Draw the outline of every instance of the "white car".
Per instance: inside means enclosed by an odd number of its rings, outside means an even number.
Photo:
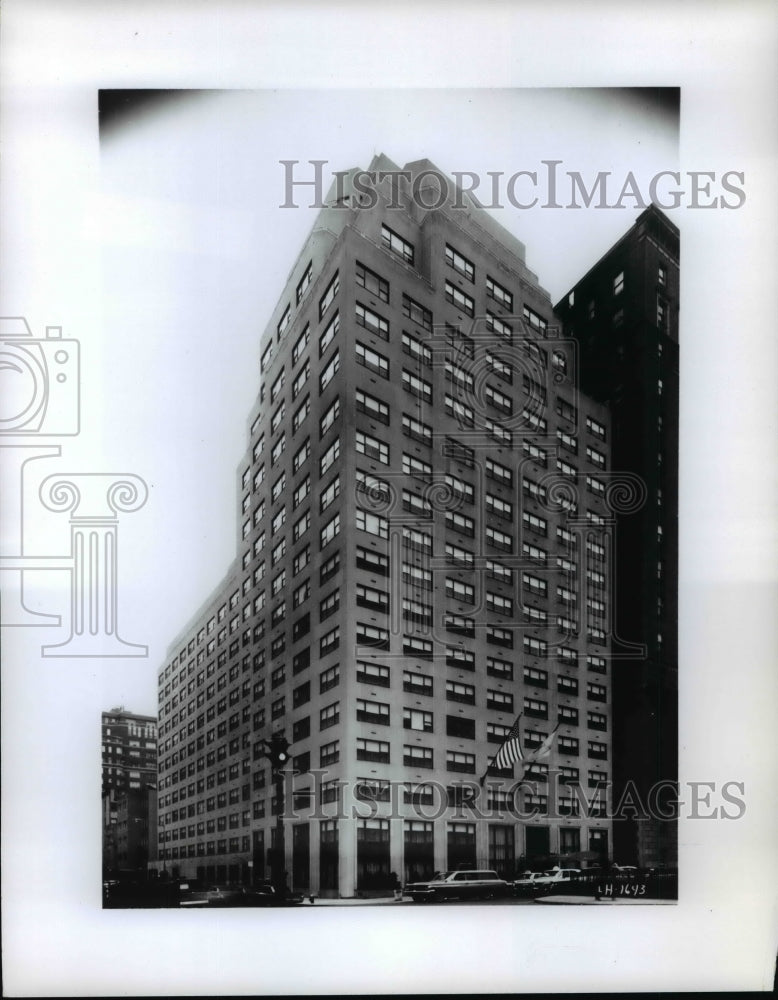
[[[534,888],[541,884],[537,881],[544,877],[545,873],[539,872],[525,872],[518,878],[513,881],[514,892],[517,894],[531,893]]]
[[[556,867],[545,872],[536,879],[534,883],[538,888],[544,888],[573,880],[581,876],[583,873],[581,869],[563,868]]]

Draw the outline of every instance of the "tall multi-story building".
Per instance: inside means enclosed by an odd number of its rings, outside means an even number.
[[[614,798],[634,792],[646,809],[614,823],[614,845],[619,859],[642,865],[677,863],[677,823],[651,815],[652,789],[677,781],[677,650],[679,306],[680,231],[653,205],[643,212],[622,239],[582,278],[556,308],[568,336],[575,338],[581,351],[581,390],[607,405],[612,417],[612,461],[614,468],[633,474],[642,504],[618,522],[613,567],[614,600],[613,683],[614,731]]]
[[[580,393],[577,341],[561,336],[548,295],[525,263],[525,247],[424,160],[406,165],[409,185],[375,180],[375,172],[399,169],[380,156],[372,162],[370,191],[364,173],[341,176],[291,272],[260,345],[259,395],[247,423],[247,449],[238,471],[237,557],[226,578],[174,643],[159,674],[159,864],[181,874],[233,881],[262,877],[282,823],[288,880],[295,889],[345,896],[385,888],[394,872],[405,882],[458,866],[494,868],[504,874],[554,858],[587,864],[613,855],[607,789],[612,775],[609,569],[613,530],[611,420],[607,405]],[[276,795],[263,743],[276,731],[290,739],[293,771],[282,802]],[[525,774],[525,762],[505,760],[478,784],[507,738],[517,734],[525,761],[553,739]]]
[[[102,713],[102,796],[103,868],[106,873],[124,869],[145,869],[149,854],[148,839],[153,837],[152,854],[156,848],[156,828],[150,821],[149,797],[154,798],[157,779],[157,721],[154,717],[128,712],[121,706]],[[153,802],[150,815],[154,816],[155,806]]]

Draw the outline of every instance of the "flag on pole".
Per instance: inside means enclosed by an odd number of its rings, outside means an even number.
[[[520,713],[502,743],[480,780],[479,784],[482,788],[486,777],[491,767],[504,768],[512,765],[518,760],[522,760],[523,758],[520,742],[520,720],[523,713]]]

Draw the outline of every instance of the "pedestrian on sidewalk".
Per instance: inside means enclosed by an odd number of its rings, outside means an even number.
[[[391,872],[389,877],[391,889],[392,888],[395,900],[402,900],[402,888],[396,872]]]

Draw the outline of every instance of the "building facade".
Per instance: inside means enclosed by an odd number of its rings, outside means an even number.
[[[145,870],[149,856],[149,838],[152,842],[152,856],[156,852],[155,801],[149,809],[149,799],[155,799],[157,776],[157,721],[154,717],[128,712],[121,706],[102,713],[102,799],[103,869],[106,874],[122,870]]]
[[[680,233],[669,219],[651,205],[624,236],[555,307],[567,335],[575,339],[581,352],[581,390],[607,405],[612,415],[612,460],[614,467],[632,474],[641,491],[639,506],[618,521],[613,566],[614,614],[613,669],[614,743],[614,796],[617,800],[634,790],[646,810],[614,824],[615,850],[620,861],[646,866],[677,864],[677,822],[651,816],[652,790],[678,782],[678,712],[678,584],[679,323]]]
[[[561,333],[548,296],[526,265],[523,245],[440,177],[428,160],[405,166],[415,184],[408,190],[377,182],[369,199],[350,173],[317,218],[260,344],[259,393],[247,423],[247,451],[238,471],[237,556],[229,574],[174,643],[159,674],[159,863],[170,872],[224,882],[263,878],[281,826],[289,884],[298,890],[345,897],[386,889],[394,872],[404,883],[459,866],[494,868],[505,876],[554,859],[584,865],[612,857],[609,785],[612,777],[611,616],[609,561],[615,523],[610,410],[579,390],[580,348]],[[278,797],[263,742],[278,731],[291,742],[292,766]],[[509,736],[516,736],[524,758],[486,770]],[[398,169],[378,156],[371,171]]]

